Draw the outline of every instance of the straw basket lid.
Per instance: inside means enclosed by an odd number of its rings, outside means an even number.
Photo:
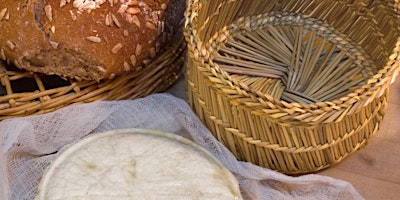
[[[138,198],[145,199],[242,199],[236,178],[210,153],[198,145],[188,140],[174,134],[145,129],[124,129],[120,130],[114,130],[103,133],[92,135],[66,148],[61,154],[49,167],[42,178],[39,188],[37,199],[41,200],[50,199],[134,199]]]

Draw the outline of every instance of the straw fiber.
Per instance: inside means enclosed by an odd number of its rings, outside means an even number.
[[[190,0],[186,14],[185,36],[188,43],[188,58],[186,63],[189,95],[189,101],[194,111],[219,140],[230,149],[237,158],[288,174],[298,174],[318,171],[339,162],[367,143],[369,138],[376,133],[385,114],[388,92],[399,71],[399,58],[400,42],[398,6],[397,1],[324,1],[310,0],[302,1],[286,0],[282,1],[244,0]]]
[[[4,92],[0,97],[0,120],[8,118],[25,116],[29,115],[46,113],[72,104],[93,102],[99,100],[113,100],[134,99],[147,96],[153,93],[162,92],[169,88],[179,77],[181,74],[184,62],[183,55],[186,49],[186,43],[182,34],[176,34],[169,45],[162,49],[158,55],[149,63],[144,65],[141,69],[118,76],[111,79],[103,80],[99,82],[95,81],[81,81],[73,79],[65,79],[55,76],[50,76],[18,70],[13,66],[1,61],[0,64],[0,77]]]

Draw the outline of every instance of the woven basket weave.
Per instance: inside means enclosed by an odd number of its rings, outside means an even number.
[[[152,61],[136,71],[117,76],[112,79],[103,80],[99,82],[95,81],[82,81],[67,79],[62,79],[56,76],[50,76],[18,70],[14,67],[3,62],[0,62],[0,78],[4,93],[0,95],[0,120],[16,117],[46,113],[72,104],[93,102],[99,100],[111,100],[134,99],[147,96],[153,93],[162,92],[169,88],[181,75],[184,62],[184,57],[183,55],[186,50],[186,43],[181,31],[168,43]]]
[[[239,159],[288,174],[297,174],[314,172],[335,164],[367,143],[369,138],[376,133],[384,116],[390,84],[394,82],[399,70],[400,35],[399,30],[400,21],[397,10],[400,6],[394,1],[319,1],[315,0],[297,1],[293,0],[275,1],[254,0],[250,1],[238,0],[190,0],[186,14],[185,36],[188,43],[187,73],[189,101],[194,111],[219,140]]]

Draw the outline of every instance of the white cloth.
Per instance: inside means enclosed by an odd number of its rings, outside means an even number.
[[[0,199],[11,199],[15,200],[34,199],[38,183],[45,169],[56,156],[60,150],[88,135],[115,129],[132,128],[147,128],[156,129],[166,132],[175,133],[193,140],[210,151],[225,164],[227,168],[233,172],[239,181],[244,199],[359,199],[363,199],[350,183],[328,177],[316,175],[306,175],[298,177],[292,177],[245,162],[240,162],[220,143],[215,139],[209,131],[198,119],[184,100],[175,97],[169,94],[154,94],[142,99],[119,101],[103,101],[69,106],[47,114],[5,120],[0,122]]]

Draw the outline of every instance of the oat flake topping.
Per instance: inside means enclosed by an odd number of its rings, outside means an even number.
[[[93,9],[99,8],[100,6],[101,5],[107,1],[105,0],[73,0],[73,6],[79,10],[81,11],[83,10],[87,10],[89,11]],[[60,7],[62,7],[66,5],[66,4],[71,2],[71,0],[61,0],[60,3]]]
[[[84,10],[89,10],[89,11],[93,9],[99,8],[102,4],[106,2],[107,0],[60,0],[60,7],[62,7],[71,2],[72,1],[74,7],[81,11]],[[138,5],[138,1],[136,0],[120,0],[119,2],[122,4],[120,10],[125,8],[125,9],[129,6]],[[109,0],[108,1],[111,5],[112,6],[119,1],[117,0]]]

